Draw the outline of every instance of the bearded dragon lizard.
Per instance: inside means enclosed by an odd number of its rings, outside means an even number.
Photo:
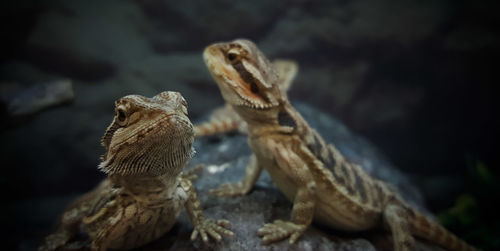
[[[102,138],[102,143],[106,151],[99,166],[100,170],[107,174],[107,178],[94,189],[77,200],[63,213],[59,228],[45,239],[45,244],[38,250],[54,250],[65,246],[81,232],[89,237],[92,250],[121,249],[129,249],[143,245],[162,236],[172,228],[183,207],[185,208],[194,228],[190,239],[194,240],[199,236],[207,243],[209,236],[221,242],[221,235],[232,236],[233,234],[228,228],[229,222],[222,220],[214,222],[203,217],[200,203],[190,179],[191,173],[181,175],[182,169],[193,154],[192,145],[194,138],[193,127],[187,116],[187,103],[178,92],[163,92],[151,98],[135,95],[125,96],[115,102],[115,117]]]
[[[227,104],[224,107],[218,108],[212,112],[208,122],[202,123],[194,127],[195,137],[201,137],[230,132],[236,130],[246,134],[247,129],[247,125],[238,115],[233,109],[231,105]],[[281,89],[286,92],[289,88],[298,71],[298,66],[296,62],[291,60],[277,59],[272,63],[275,69],[278,73],[279,78],[277,81]]]
[[[212,44],[205,49],[203,54],[204,60],[212,76],[217,83],[223,97],[248,125],[248,143],[253,153],[251,157],[243,179],[235,184],[225,184],[210,192],[218,196],[239,196],[248,193],[254,185],[264,167],[274,182],[289,200],[294,202],[290,221],[276,220],[265,225],[256,232],[262,239],[263,244],[267,244],[288,238],[290,243],[294,243],[314,220],[319,223],[336,229],[353,232],[362,231],[379,227],[392,232],[394,249],[400,251],[414,249],[416,236],[452,250],[475,250],[441,226],[413,208],[389,185],[371,177],[357,164],[347,161],[334,145],[325,143],[323,139],[303,118],[290,103],[285,92],[279,88],[277,73],[268,60],[252,41],[244,40],[236,41]]]

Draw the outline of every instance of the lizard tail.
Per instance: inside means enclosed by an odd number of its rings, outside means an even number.
[[[194,129],[195,137],[200,137],[223,133],[235,130],[240,126],[241,122],[242,121],[230,118],[226,118],[228,119],[216,120],[212,120],[208,122],[203,123],[194,127]]]
[[[417,212],[415,217],[411,224],[413,234],[418,237],[422,239],[430,241],[431,243],[435,243],[447,249],[452,250],[469,251],[473,251],[477,250],[477,249],[469,245],[447,230],[439,224],[433,221],[424,215]]]

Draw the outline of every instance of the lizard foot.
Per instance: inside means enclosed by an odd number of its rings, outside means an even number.
[[[234,233],[229,230],[230,225],[229,221],[225,220],[218,220],[216,223],[208,219],[202,218],[199,222],[195,227],[194,231],[192,232],[191,239],[193,241],[200,235],[203,241],[206,243],[208,242],[208,236],[212,237],[219,243],[222,239],[221,234],[228,237],[233,237]]]
[[[259,229],[257,233],[262,239],[262,244],[269,244],[278,241],[282,240],[290,236],[290,240],[289,241],[292,245],[302,234],[306,230],[307,226],[305,225],[297,224],[287,221],[277,220],[272,223],[268,223]]]
[[[209,192],[213,195],[221,197],[234,197],[244,195],[248,192],[243,186],[241,182],[236,183],[232,184],[230,183],[222,184],[219,188],[215,189],[211,189]]]

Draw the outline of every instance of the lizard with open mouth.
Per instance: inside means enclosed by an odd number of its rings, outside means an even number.
[[[416,236],[451,250],[475,250],[440,225],[411,207],[392,186],[370,176],[358,165],[348,161],[334,145],[326,143],[323,139],[303,118],[289,102],[286,92],[280,89],[278,82],[279,76],[270,62],[254,43],[248,40],[240,39],[234,41],[212,44],[205,49],[203,55],[207,68],[216,82],[224,99],[248,125],[248,143],[253,153],[242,180],[234,184],[225,184],[210,192],[218,196],[238,196],[247,194],[255,184],[263,168],[267,170],[274,182],[288,199],[294,203],[289,221],[277,220],[266,224],[256,232],[262,238],[262,243],[267,244],[288,238],[290,243],[294,243],[314,220],[319,223],[337,229],[352,232],[363,231],[379,227],[392,233],[395,251],[414,250]]]

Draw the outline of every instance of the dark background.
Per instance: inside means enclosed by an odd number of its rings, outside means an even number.
[[[290,99],[306,102],[341,119],[353,130],[363,135],[374,143],[402,170],[420,186],[432,211],[437,213],[457,205],[455,199],[465,194],[475,198],[477,218],[488,218],[493,209],[489,204],[498,194],[483,187],[481,177],[495,183],[498,172],[498,94],[494,85],[498,84],[497,66],[500,45],[498,1],[411,0],[349,1],[236,1],[232,0],[206,1],[166,1],[156,0],[118,1],[1,1],[0,89],[3,98],[34,85],[64,79],[72,79],[75,95],[75,101],[30,116],[12,117],[6,113],[7,101],[3,101],[0,127],[2,172],[0,179],[4,222],[13,227],[7,243],[21,249],[30,245],[18,241],[24,238],[38,238],[53,224],[56,215],[47,215],[52,205],[66,203],[68,199],[93,187],[103,176],[95,170],[103,149],[98,142],[113,115],[113,102],[118,98],[131,93],[151,96],[163,90],[180,91],[188,100],[192,120],[197,121],[224,102],[202,62],[201,52],[209,43],[242,37],[252,39],[271,58],[292,58],[300,64],[299,74],[290,90]]]

